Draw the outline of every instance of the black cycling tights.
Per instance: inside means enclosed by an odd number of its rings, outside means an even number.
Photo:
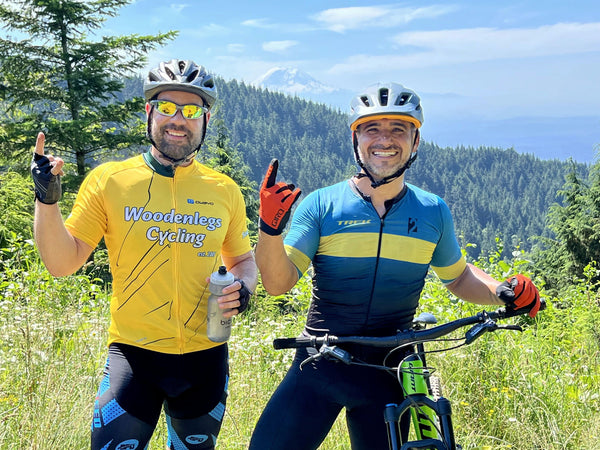
[[[402,402],[403,395],[398,382],[393,375],[374,368],[348,365],[342,363],[325,360],[315,361],[300,368],[300,363],[308,356],[307,349],[299,349],[288,373],[268,403],[257,424],[249,446],[250,450],[309,450],[317,449],[325,438],[341,410],[346,408],[346,418],[352,450],[385,450],[389,448],[383,412],[386,404]],[[402,423],[402,429],[405,436],[408,429],[409,416],[407,413]]]
[[[109,348],[108,358],[94,406],[91,441],[91,450],[140,450],[145,449],[152,435],[164,406],[168,432],[168,447],[173,450],[198,450],[214,449],[224,416],[227,394],[228,370],[228,358],[227,345],[221,345],[208,350],[180,355],[164,354],[122,344],[112,344]]]

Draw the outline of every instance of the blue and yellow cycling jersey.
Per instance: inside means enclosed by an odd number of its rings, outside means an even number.
[[[92,170],[82,184],[72,211],[65,224],[72,235],[94,248],[104,237],[113,278],[109,343],[118,342],[165,353],[186,353],[216,346],[206,336],[207,277],[222,264],[221,256],[236,257],[251,251],[246,221],[245,204],[239,188],[230,178],[195,161],[189,166],[179,167],[172,173],[161,173],[158,164],[147,153],[124,161],[105,163]]]
[[[284,241],[288,255],[300,273],[304,273],[312,262],[314,271],[313,282],[313,295],[306,325],[307,331],[312,334],[328,332],[339,335],[385,335],[410,327],[430,265],[445,284],[453,281],[464,271],[466,264],[457,241],[449,208],[440,197],[409,185],[389,208],[384,216],[380,217],[372,204],[353,188],[349,180],[310,193],[297,208]]]

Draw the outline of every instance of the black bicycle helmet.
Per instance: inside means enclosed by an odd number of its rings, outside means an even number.
[[[154,99],[161,92],[169,90],[189,92],[199,95],[203,100],[205,105],[209,110],[214,104],[217,98],[217,92],[213,77],[206,70],[203,66],[200,66],[190,60],[181,60],[173,59],[167,62],[161,62],[159,66],[149,71],[143,87],[144,95],[147,101]]]

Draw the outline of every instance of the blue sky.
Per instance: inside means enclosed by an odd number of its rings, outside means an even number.
[[[545,135],[544,129],[535,126],[543,121],[548,128],[548,135],[558,134],[562,126],[565,132],[552,140],[564,140],[564,151],[569,152],[569,138],[589,134],[581,144],[591,160],[594,145],[600,143],[600,3],[596,0],[533,0],[430,2],[391,2],[319,0],[285,1],[230,0],[225,2],[138,0],[120,10],[119,17],[106,21],[102,34],[151,34],[179,29],[178,39],[149,55],[149,66],[173,58],[190,58],[222,77],[251,83],[274,66],[297,68],[329,86],[353,93],[377,81],[397,81],[417,91],[422,96],[425,113],[424,137],[444,145],[510,145],[511,126],[526,138],[528,128],[534,136]],[[492,142],[478,142],[486,139],[485,126]]]

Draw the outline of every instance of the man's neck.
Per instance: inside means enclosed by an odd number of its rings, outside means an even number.
[[[385,204],[386,201],[396,198],[401,193],[404,188],[404,176],[401,176],[388,183],[381,185],[376,188],[372,188],[370,179],[367,177],[363,177],[359,178],[355,176],[351,179],[362,195],[370,198],[371,202],[379,213],[383,215],[386,209]]]
[[[156,148],[152,146],[150,151],[155,160],[165,167],[171,168],[171,170],[175,170],[176,167],[185,167],[191,165],[193,160],[193,157],[175,166],[172,161],[170,161],[163,156],[161,152],[159,152]]]
[[[374,188],[371,185],[371,181],[367,176],[359,178],[354,176],[352,180],[360,191],[366,196],[380,200],[382,202],[396,197],[401,192],[404,187],[404,177],[403,175],[387,183]]]

